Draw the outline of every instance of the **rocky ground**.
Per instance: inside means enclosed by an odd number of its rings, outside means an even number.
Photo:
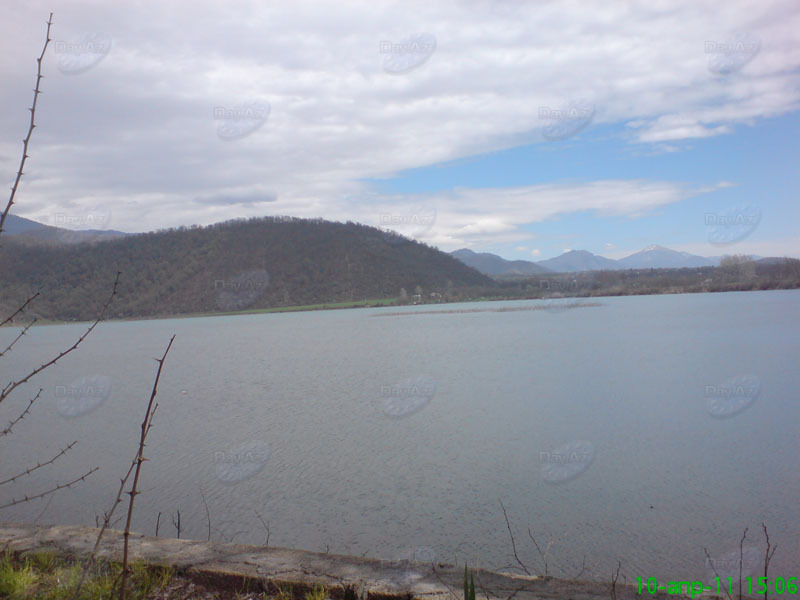
[[[149,598],[170,599],[238,599],[274,598],[278,600],[382,600],[419,598],[429,600],[461,600],[463,596],[463,569],[452,565],[414,563],[407,561],[389,562],[364,558],[249,545],[161,538],[132,534],[130,540],[131,561],[154,568],[166,567],[172,575],[166,584],[153,591]],[[634,586],[606,583],[555,579],[551,577],[528,577],[482,570],[475,570],[476,595],[486,600],[535,600],[562,599],[587,600],[607,599],[632,600],[636,598],[675,599],[684,597],[665,593],[637,595]],[[0,549],[17,556],[46,552],[80,561],[91,554],[99,529],[75,526],[40,526],[16,523],[0,523]],[[124,536],[121,531],[107,530],[97,553],[101,561],[121,561]]]

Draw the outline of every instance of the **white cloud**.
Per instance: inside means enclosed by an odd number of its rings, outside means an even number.
[[[452,248],[469,242],[518,243],[531,238],[521,226],[580,211],[635,217],[698,192],[658,181],[614,180],[511,188],[457,189],[447,193],[417,196],[378,194],[362,180],[391,177],[405,169],[426,166],[540,140],[539,106],[556,107],[573,98],[590,96],[597,105],[593,124],[628,124],[632,139],[672,153],[679,141],[728,134],[738,124],[783,114],[800,107],[796,35],[800,22],[796,5],[790,0],[726,1],[723,11],[714,0],[640,4],[610,3],[599,17],[591,2],[408,2],[380,6],[366,2],[218,3],[113,3],[39,0],[7,6],[0,28],[0,68],[5,88],[0,103],[0,167],[9,181],[16,169],[35,64],[47,12],[55,12],[54,40],[67,40],[87,32],[104,31],[113,37],[112,50],[98,66],[80,75],[61,75],[55,53],[47,56],[38,124],[16,213],[47,222],[67,205],[79,211],[102,203],[113,212],[114,227],[133,231],[265,214],[287,214],[374,223],[378,212],[428,200],[437,206],[436,224],[425,241]],[[763,41],[759,55],[740,72],[724,78],[711,76],[703,43],[739,30],[757,30]],[[437,35],[437,50],[423,66],[402,77],[383,72],[379,41],[396,41],[421,30]],[[228,142],[219,139],[212,109],[259,97],[272,105],[267,122],[251,136]]]
[[[565,215],[587,212],[602,216],[640,217],[659,207],[678,202],[714,190],[716,186],[692,188],[669,182],[638,180],[602,180],[580,184],[550,184],[509,188],[489,188],[481,189],[459,188],[447,193],[397,196],[382,196],[375,194],[354,195],[349,197],[347,206],[338,218],[358,220],[367,224],[379,225],[381,213],[393,213],[400,219],[409,214],[435,214],[435,224],[417,238],[446,250],[477,246],[492,241],[496,244],[518,242],[533,239],[534,235],[521,228],[526,225],[544,222]]]

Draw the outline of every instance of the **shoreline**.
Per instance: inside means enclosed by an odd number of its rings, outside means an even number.
[[[329,598],[336,600],[461,600],[465,567],[433,562],[392,561],[274,547],[158,537],[130,533],[130,560],[152,567],[173,569],[178,575],[215,587],[224,592],[246,589],[250,592],[277,595],[288,587],[293,598],[299,600],[318,586],[324,586]],[[511,574],[477,568],[472,569],[481,598],[488,600],[506,600],[512,595],[519,600],[538,600],[562,598],[581,598],[585,600],[605,600],[610,597],[625,600],[638,598],[635,585],[629,584],[583,580],[557,579],[551,576],[532,576]],[[89,557],[99,530],[93,527],[0,522],[0,546],[18,555],[47,551],[57,555],[85,559]],[[122,557],[123,531],[106,529],[96,556],[103,562],[119,561]],[[660,600],[686,598],[687,596],[658,591],[646,597]],[[710,600],[716,596],[704,595]]]
[[[104,319],[100,322],[128,322],[162,320],[266,314],[297,312],[309,312],[371,308],[398,308],[418,306],[437,306],[483,302],[514,302],[534,300],[545,301],[557,300],[566,302],[571,300],[592,301],[599,299],[629,296],[647,296],[697,294],[713,294],[739,292],[743,293],[750,292],[785,291],[799,290],[798,287],[780,287],[771,289],[723,290],[690,290],[632,293],[621,293],[573,296],[543,296],[533,297],[529,296],[511,297],[482,297],[434,303],[408,304],[399,304],[396,299],[374,299],[356,302],[344,302],[269,308],[224,312],[208,312],[142,316]],[[42,326],[91,324],[95,320],[73,321],[58,321],[39,319],[34,327]],[[464,312],[462,311],[428,311],[432,312]],[[19,324],[26,324],[30,321],[19,320]],[[13,322],[6,326],[15,326]]]

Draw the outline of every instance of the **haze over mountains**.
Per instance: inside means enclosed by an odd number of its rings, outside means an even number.
[[[557,257],[541,261],[507,260],[497,255],[489,253],[477,253],[468,249],[455,250],[451,254],[466,264],[490,276],[519,276],[534,275],[551,272],[563,273],[587,271],[662,268],[694,268],[719,265],[720,257],[704,257],[674,250],[656,245],[652,245],[640,251],[618,260],[603,257],[584,250],[571,250]],[[754,256],[754,260],[762,257]]]

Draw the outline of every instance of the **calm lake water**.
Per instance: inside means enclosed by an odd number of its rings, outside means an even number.
[[[506,506],[521,560],[538,570],[542,563],[526,531],[530,527],[556,576],[582,576],[606,580],[619,559],[626,577],[709,578],[704,547],[722,571],[748,526],[748,545],[763,549],[762,520],[778,549],[769,571],[771,576],[797,576],[800,553],[800,291],[760,292],[601,298],[598,306],[559,310],[503,310],[546,306],[542,301],[530,301],[102,323],[81,347],[4,403],[0,416],[7,422],[40,386],[44,391],[34,410],[1,445],[0,480],[49,457],[74,439],[80,442],[66,457],[15,484],[0,487],[0,502],[74,478],[93,466],[101,468],[84,483],[44,500],[2,510],[1,519],[91,525],[108,507],[136,448],[140,425],[160,356],[173,333],[177,336],[159,385],[159,406],[149,441],[134,521],[135,530],[152,535],[161,511],[160,536],[176,535],[170,518],[180,509],[184,538],[207,538],[205,494],[215,540],[263,544],[266,534],[258,515],[269,523],[271,545],[393,559],[402,557],[474,564],[499,569],[515,563],[500,501]],[[71,345],[86,325],[37,326],[0,363],[2,382]],[[3,328],[0,342],[8,343],[19,330]],[[486,312],[417,314],[461,308]]]

